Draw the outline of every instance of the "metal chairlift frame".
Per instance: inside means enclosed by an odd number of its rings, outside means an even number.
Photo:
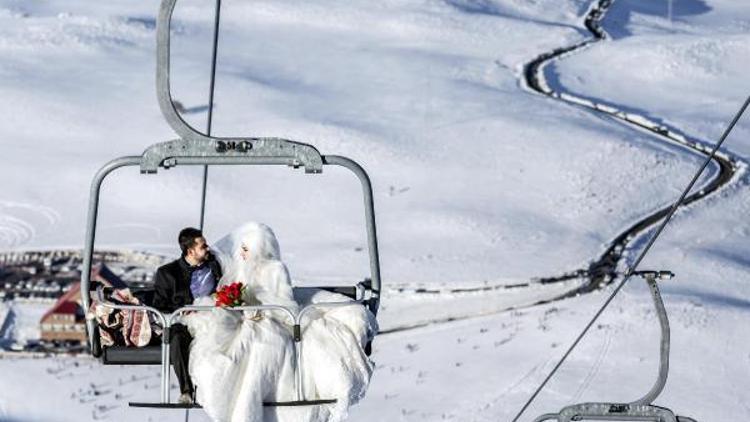
[[[660,362],[657,378],[651,390],[641,398],[629,403],[617,403],[597,402],[576,404],[564,407],[558,414],[546,414],[536,418],[533,422],[541,422],[551,420],[562,422],[593,420],[635,421],[672,422],[695,422],[694,420],[683,416],[676,416],[671,409],[653,405],[653,401],[660,395],[664,388],[667,380],[669,369],[670,338],[671,334],[667,313],[658,287],[657,280],[671,279],[675,275],[669,271],[637,271],[632,274],[644,278],[650,290],[660,325]]]
[[[91,305],[91,273],[101,186],[106,177],[116,170],[127,166],[139,166],[142,174],[156,174],[160,168],[167,169],[180,165],[284,165],[297,169],[302,167],[306,173],[316,174],[322,172],[324,166],[341,166],[352,172],[360,181],[364,199],[365,218],[370,270],[370,277],[354,286],[333,286],[321,288],[342,293],[354,298],[352,302],[317,303],[309,305],[296,312],[281,306],[269,305],[236,307],[231,310],[240,312],[258,310],[284,312],[294,325],[296,401],[264,403],[269,406],[313,405],[336,402],[336,399],[306,400],[302,385],[303,374],[301,357],[302,339],[301,319],[312,309],[359,305],[366,306],[376,317],[380,302],[381,280],[372,186],[368,174],[358,163],[346,157],[334,155],[322,155],[311,145],[278,138],[228,138],[207,136],[196,130],[183,120],[175,108],[170,89],[170,31],[172,16],[177,0],[162,0],[157,23],[157,95],[160,108],[167,122],[178,135],[179,139],[152,145],[140,156],[126,156],[112,160],[97,171],[91,184],[81,281],[83,307],[88,310]],[[200,407],[196,405],[182,405],[170,403],[169,329],[178,315],[188,311],[206,311],[214,308],[209,306],[186,306],[168,315],[146,305],[126,305],[109,302],[104,295],[104,289],[99,287],[96,292],[97,298],[102,305],[119,310],[141,310],[154,314],[164,327],[159,358],[129,359],[134,355],[148,351],[135,349],[119,359],[104,353],[99,345],[98,328],[94,321],[87,320],[87,331],[90,350],[95,357],[102,357],[103,364],[161,364],[161,399],[159,403],[131,403],[131,406],[173,408]],[[309,288],[294,288],[298,291]]]

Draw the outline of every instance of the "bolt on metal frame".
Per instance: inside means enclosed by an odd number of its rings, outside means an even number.
[[[361,283],[357,286],[358,293],[355,301],[311,304],[303,308],[297,313],[285,307],[272,305],[237,307],[232,311],[250,311],[257,310],[284,312],[294,324],[296,389],[297,401],[304,401],[303,376],[301,357],[301,320],[311,309],[359,305],[366,305],[375,316],[379,308],[381,285],[379,257],[372,186],[368,174],[358,163],[346,157],[334,155],[321,155],[314,146],[284,139],[267,137],[232,138],[207,136],[196,130],[181,118],[174,105],[171,94],[169,81],[170,63],[170,29],[172,16],[177,0],[162,0],[157,25],[157,95],[161,111],[170,126],[179,135],[179,139],[156,144],[146,149],[141,156],[125,156],[110,161],[97,171],[91,183],[83,258],[81,287],[83,307],[88,310],[91,305],[91,275],[101,186],[106,177],[116,170],[127,166],[139,166],[142,174],[156,174],[160,168],[165,169],[180,165],[284,165],[295,168],[303,167],[306,173],[321,173],[324,166],[331,165],[343,167],[352,172],[360,181],[364,199],[365,218],[370,270],[370,285],[366,286]],[[106,307],[123,310],[140,310],[155,314],[164,327],[162,347],[162,371],[161,404],[169,404],[169,329],[178,315],[188,311],[206,311],[214,308],[209,306],[185,306],[168,316],[149,306],[123,305],[107,302],[101,289],[97,292],[99,301]],[[94,320],[87,320],[89,345],[93,345],[96,329]]]

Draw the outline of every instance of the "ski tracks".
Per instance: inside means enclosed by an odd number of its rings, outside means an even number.
[[[60,213],[54,209],[45,205],[10,201],[0,200],[0,248],[9,249],[23,245],[29,242],[35,238],[38,228],[48,226],[53,226],[59,222],[61,218]]]
[[[604,326],[602,329],[606,331],[605,341],[601,347],[596,360],[585,377],[583,382],[571,399],[572,404],[579,402],[582,396],[588,389],[594,379],[598,374],[609,353],[612,340],[612,328]]]
[[[528,380],[533,378],[538,374],[552,362],[553,358],[549,358],[545,362],[536,364],[528,371],[523,374],[496,396],[473,410],[472,421],[478,422],[489,421],[493,421],[497,420],[491,416],[483,416],[482,413],[486,412],[491,408],[495,407],[499,403],[507,396],[511,393],[515,391],[521,386],[527,383]]]

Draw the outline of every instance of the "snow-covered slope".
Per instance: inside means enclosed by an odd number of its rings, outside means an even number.
[[[608,241],[637,218],[675,199],[701,158],[603,117],[521,89],[522,65],[541,53],[589,37],[580,20],[592,4],[587,1],[436,1],[338,2],[225,2],[214,133],[282,136],[315,144],[322,152],[347,155],[364,164],[374,181],[386,285],[452,286],[513,283],[581,267],[597,255]],[[88,180],[98,167],[111,157],[137,153],[151,143],[175,137],[161,120],[153,94],[154,2],[0,2],[0,115],[6,116],[0,128],[5,153],[0,177],[8,181],[0,195],[0,239],[3,248],[81,246]],[[383,335],[375,343],[376,372],[368,397],[352,410],[352,421],[426,420],[509,421],[602,302],[606,291],[554,303]],[[750,6],[730,0],[674,0],[674,23],[667,22],[665,1],[617,0],[603,25],[615,38],[559,61],[546,71],[555,88],[641,112],[707,142],[714,140],[748,91],[744,74]],[[749,316],[748,267],[747,176],[743,174],[732,186],[678,214],[643,266],[672,269],[678,277],[663,286],[673,325],[672,373],[660,403],[702,421],[736,421],[750,416],[745,398],[750,367],[744,330]],[[249,218],[266,221],[277,231],[293,275],[303,280],[342,280],[361,276],[366,263],[358,185],[341,172],[306,178],[285,169],[211,170],[207,229],[213,239]],[[157,398],[157,369],[102,367],[87,359],[17,359],[0,359],[0,420],[183,420],[183,415],[127,409],[125,401]],[[657,328],[646,289],[633,279],[522,420],[579,400],[635,400],[650,387],[657,365]],[[183,226],[197,222],[200,171],[177,168],[158,178],[125,172],[106,182],[99,239],[106,244],[174,252],[174,234]],[[174,92],[198,128],[204,126],[212,11],[210,2],[188,1],[177,10]],[[485,313],[538,300],[538,291],[439,296],[395,294],[383,309],[384,328],[465,314]],[[744,158],[748,153],[746,118],[726,146]],[[45,394],[30,396],[31,388],[15,388],[25,379],[41,380]]]
[[[588,113],[521,92],[518,87],[522,65],[541,52],[585,37],[578,21],[589,5],[585,2],[500,3],[480,2],[320,2],[226,2],[221,39],[214,133],[282,136],[315,144],[322,152],[346,155],[362,163],[373,177],[383,256],[383,275],[387,281],[449,282],[552,275],[582,266],[602,249],[603,244],[635,218],[664,203],[679,186],[673,177],[695,167],[695,158]],[[110,3],[102,8],[54,1],[38,9],[30,4],[5,1],[3,20],[2,111],[7,118],[0,135],[10,141],[2,178],[17,180],[2,192],[9,204],[2,211],[9,235],[5,248],[81,246],[89,182],[95,170],[113,157],[141,152],[150,143],[174,138],[160,116],[153,94],[154,4]],[[293,274],[299,277],[362,277],[366,262],[359,190],[356,180],[339,169],[317,177],[305,177],[285,169],[211,169],[206,233],[214,240],[245,220],[264,220],[276,230]],[[101,245],[146,248],[175,254],[174,235],[181,227],[198,223],[201,170],[178,168],[155,177],[122,170],[105,183],[98,236]],[[173,92],[197,127],[204,127],[212,16],[211,2],[189,1],[177,6]]]

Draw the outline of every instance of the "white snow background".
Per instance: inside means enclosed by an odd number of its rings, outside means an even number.
[[[367,398],[352,409],[351,421],[509,421],[603,301],[608,290],[542,306],[522,307],[570,286],[431,297],[407,294],[417,288],[514,283],[584,267],[612,238],[637,219],[675,199],[699,165],[701,157],[586,110],[528,92],[521,82],[523,65],[541,53],[588,38],[582,21],[592,2],[579,0],[224,1],[213,134],[232,136],[277,136],[314,144],[322,153],[344,155],[361,163],[373,180],[386,295],[381,316],[384,329],[451,316],[490,315],[378,337],[373,356],[378,366]],[[0,137],[3,149],[0,181],[0,250],[82,247],[90,178],[107,160],[140,153],[150,144],[176,138],[159,113],[154,91],[155,1],[0,1]],[[553,87],[659,120],[705,142],[715,142],[750,90],[750,3],[731,0],[674,0],[671,22],[665,0],[617,0],[602,24],[613,38],[551,64],[544,72]],[[750,197],[744,172],[726,189],[678,214],[642,267],[673,269],[678,278],[662,285],[672,320],[672,368],[667,388],[657,402],[700,421],[740,421],[750,417],[747,395],[750,373],[748,255]],[[275,228],[293,277],[301,282],[350,282],[368,274],[360,189],[356,178],[336,168],[316,177],[285,168],[210,169],[206,234],[212,241],[248,219],[263,221]],[[158,400],[158,368],[103,367],[89,358],[0,358],[0,421],[183,420],[184,414],[129,409],[126,401]],[[583,400],[633,401],[651,388],[658,361],[658,329],[646,288],[632,280],[522,420]],[[198,223],[201,169],[178,168],[143,177],[134,169],[120,171],[104,183],[97,246],[142,249],[175,255],[178,229]],[[199,129],[205,126],[213,9],[212,1],[182,0],[176,9],[173,54],[173,94],[189,111],[186,117]],[[29,336],[40,311],[34,305],[4,304],[0,316],[12,315],[15,334]],[[745,116],[725,146],[744,161],[750,153],[750,118]],[[514,305],[522,309],[491,314]]]

